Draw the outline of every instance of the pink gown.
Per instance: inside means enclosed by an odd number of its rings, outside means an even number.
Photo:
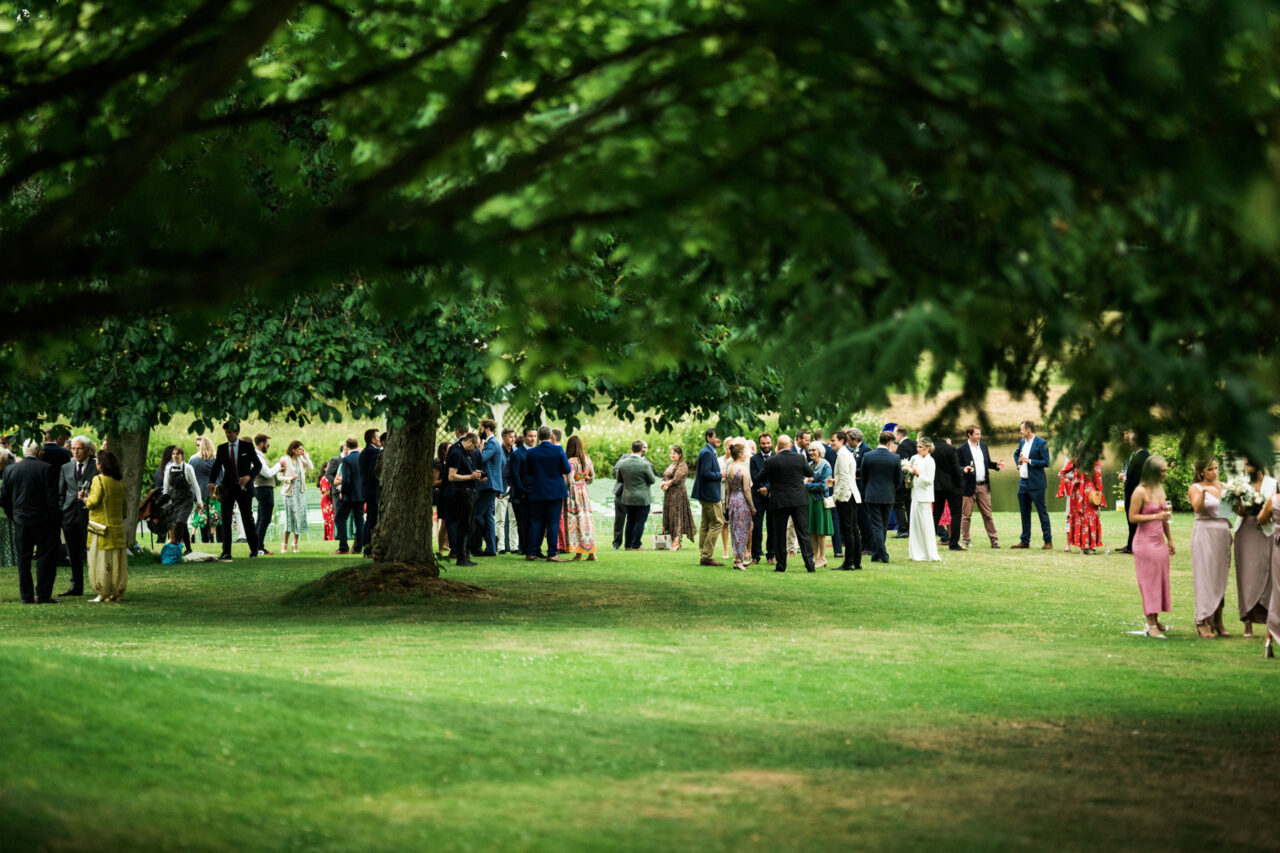
[[[1148,615],[1171,611],[1170,574],[1170,557],[1163,533],[1163,522],[1156,520],[1139,523],[1133,541],[1133,551],[1137,579],[1143,603],[1143,612]],[[1148,515],[1161,511],[1163,506],[1149,501],[1139,512]]]

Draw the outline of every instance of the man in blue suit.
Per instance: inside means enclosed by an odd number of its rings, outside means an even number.
[[[720,537],[724,524],[723,507],[721,503],[721,488],[723,476],[720,468],[716,448],[721,444],[714,429],[707,429],[705,433],[706,443],[697,456],[692,498],[701,502],[701,521],[698,540],[701,559],[700,564],[706,566],[723,566],[724,564],[713,559],[716,540]]]
[[[523,472],[528,452],[537,446],[537,431],[533,429],[526,429],[523,434],[523,438],[513,451],[508,462],[505,481],[509,485],[511,495],[510,499],[516,516],[517,532],[517,541],[520,553],[537,557],[542,555],[535,548],[530,551],[530,517],[531,503],[523,484]]]
[[[884,431],[880,434],[878,448],[865,454],[858,470],[860,488],[863,504],[867,508],[870,521],[871,562],[889,563],[889,559],[885,541],[890,515],[894,505],[898,488],[902,481],[901,459],[887,448],[894,439],[894,432]]]
[[[526,551],[526,560],[537,560],[536,554],[545,535],[547,542],[547,561],[564,562],[558,553],[561,506],[569,494],[565,478],[572,470],[564,450],[552,441],[552,429],[544,424],[538,430],[539,444],[527,452],[521,469],[522,487],[530,502],[530,536]]]
[[[346,441],[348,452],[341,460],[339,467],[339,474],[342,479],[341,492],[335,519],[335,525],[339,538],[339,549],[336,554],[362,554],[364,545],[364,492],[360,466],[360,456],[357,439],[350,437]],[[354,517],[354,549],[348,550],[347,533],[347,521],[349,517]]]
[[[1014,454],[1019,473],[1018,499],[1022,523],[1020,542],[1013,549],[1028,549],[1030,540],[1030,517],[1031,507],[1034,502],[1040,520],[1044,544],[1042,550],[1052,550],[1052,536],[1050,520],[1045,501],[1046,479],[1045,471],[1050,462],[1047,442],[1034,434],[1034,422],[1027,420],[1022,422],[1020,431],[1023,438]]]
[[[484,553],[476,553],[480,556],[496,556],[497,545],[495,507],[497,498],[505,489],[502,470],[505,459],[501,443],[496,434],[496,422],[491,419],[482,419],[480,423],[481,457],[481,469],[487,478],[477,486],[477,498],[475,510],[476,531],[484,547]]]

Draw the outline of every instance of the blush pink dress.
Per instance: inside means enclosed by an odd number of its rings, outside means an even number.
[[[1133,541],[1133,551],[1137,579],[1143,603],[1143,612],[1148,615],[1171,611],[1170,574],[1170,557],[1163,533],[1163,523],[1157,519],[1139,523]],[[1141,514],[1153,514],[1162,510],[1162,505],[1149,501],[1141,510]]]

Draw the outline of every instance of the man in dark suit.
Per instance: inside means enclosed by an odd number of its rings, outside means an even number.
[[[529,450],[536,446],[537,430],[528,429],[523,432],[523,442],[518,444],[513,451],[509,460],[506,481],[510,489],[510,499],[516,518],[519,553],[536,558],[542,556],[536,549],[530,550],[530,518],[531,502],[523,484],[523,472]]]
[[[701,566],[723,566],[724,564],[714,559],[715,544],[724,526],[724,516],[721,491],[723,478],[716,450],[721,443],[714,429],[707,429],[704,434],[706,443],[698,454],[691,496],[701,504],[701,519],[698,538]]]
[[[378,519],[378,502],[380,498],[380,486],[376,470],[376,466],[382,452],[382,444],[379,431],[372,428],[364,431],[365,446],[359,457],[360,476],[366,511],[364,521],[363,553],[367,556],[371,556],[371,538]]]
[[[1130,506],[1133,493],[1140,483],[1142,471],[1146,461],[1150,454],[1144,446],[1134,429],[1126,429],[1124,433],[1125,442],[1130,445],[1133,449],[1126,463],[1122,476],[1126,510]],[[1126,547],[1117,550],[1121,553],[1132,554],[1132,545],[1137,525],[1130,522],[1128,526],[1128,535]]]
[[[1052,550],[1052,536],[1051,525],[1045,501],[1046,479],[1046,469],[1050,462],[1047,441],[1035,435],[1033,421],[1023,421],[1020,428],[1022,439],[1015,453],[1015,460],[1019,467],[1019,478],[1018,498],[1022,522],[1020,541],[1013,549],[1028,549],[1030,538],[1030,512],[1033,504],[1036,508],[1040,521],[1043,539],[1043,550]]]
[[[473,452],[478,444],[478,437],[473,433],[467,433],[450,449],[446,463],[446,479],[452,487],[456,513],[456,538],[452,555],[456,557],[456,565],[463,567],[476,566],[475,562],[471,560],[473,526],[475,522],[475,507],[478,484],[484,479],[484,474],[478,466]]]
[[[60,425],[44,432],[44,443],[41,456],[41,460],[48,464],[58,473],[64,465],[72,460],[72,455],[65,446],[70,436],[70,431],[68,427]]]
[[[867,507],[871,522],[872,551],[871,562],[889,563],[885,537],[898,490],[902,483],[901,459],[887,448],[895,437],[893,432],[885,431],[880,434],[878,448],[866,454],[860,467],[860,482],[863,505]]]
[[[545,535],[547,543],[546,560],[564,562],[558,555],[561,505],[569,497],[565,478],[572,470],[563,448],[552,442],[552,429],[543,424],[538,430],[539,444],[528,451],[521,471],[523,487],[530,499],[530,540],[525,559],[533,561]]]
[[[895,496],[894,514],[897,522],[896,538],[909,538],[911,491],[903,484],[899,488]],[[886,429],[892,429],[897,445],[896,453],[901,461],[909,461],[917,455],[917,442],[910,437],[906,427],[898,425],[886,425]]]
[[[363,553],[364,539],[364,492],[360,464],[360,456],[357,439],[349,436],[346,441],[347,452],[340,462],[339,475],[342,481],[341,492],[335,516],[335,528],[340,543],[336,554]],[[349,550],[347,536],[347,523],[349,518],[353,520],[354,530],[354,548]]]
[[[778,452],[765,462],[764,478],[769,484],[769,517],[771,542],[785,542],[788,520],[793,523],[801,555],[808,573],[815,571],[808,521],[809,492],[804,485],[814,477],[813,467],[804,457],[792,451],[790,436],[780,435],[778,439]],[[787,549],[782,547],[777,550],[775,572],[786,572]]]
[[[985,529],[993,549],[998,549],[998,536],[992,515],[990,495],[990,475],[998,470],[1003,470],[1004,462],[993,463],[986,443],[981,440],[982,434],[980,427],[971,424],[966,430],[967,439],[957,451],[957,459],[962,471],[962,511],[960,529],[961,543],[967,548],[971,543],[970,532],[972,511],[976,505],[983,518]]]
[[[960,551],[966,549],[960,544],[959,529],[961,506],[962,474],[957,457],[957,453],[947,437],[941,436],[936,440],[932,455],[936,464],[934,484],[935,499],[933,503],[934,523],[941,537],[942,530],[940,526],[942,516],[946,507],[950,507],[951,525],[946,537],[950,550]]]
[[[81,492],[88,492],[89,485],[97,473],[96,460],[89,455],[89,442],[85,436],[77,436],[70,441],[73,459],[64,465],[59,472],[59,502],[62,519],[61,523],[71,569],[71,585],[61,596],[82,596],[83,592],[88,520],[88,511],[80,497]]]
[[[752,555],[752,564],[757,564],[761,561],[762,553],[766,556],[768,564],[774,564],[774,541],[771,535],[766,540],[765,531],[769,506],[768,483],[764,474],[765,463],[773,456],[771,434],[766,432],[759,435],[757,441],[758,451],[752,456],[749,464],[751,480],[756,493],[753,497],[754,508],[751,549]]]
[[[229,421],[222,425],[227,441],[216,449],[214,463],[210,471],[210,483],[221,483],[220,488],[222,547],[221,561],[231,561],[231,546],[233,541],[232,520],[236,506],[240,509],[243,532],[248,543],[250,559],[256,557],[261,548],[251,510],[252,480],[262,472],[262,463],[253,445],[248,441],[239,439],[239,422]]]
[[[58,603],[53,594],[58,561],[60,516],[58,498],[57,471],[39,458],[43,448],[37,440],[31,438],[23,445],[24,459],[7,467],[3,473],[3,488],[0,492],[0,504],[13,522],[21,599],[24,604],[45,604]],[[31,567],[33,552],[36,560],[36,577],[33,585]]]

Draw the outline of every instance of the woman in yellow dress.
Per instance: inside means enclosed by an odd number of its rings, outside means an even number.
[[[89,511],[88,556],[89,581],[97,595],[92,602],[119,601],[125,592],[128,574],[124,519],[125,513],[125,492],[120,464],[113,454],[104,450],[97,455],[98,475],[94,477],[87,496],[82,492],[81,497]]]

